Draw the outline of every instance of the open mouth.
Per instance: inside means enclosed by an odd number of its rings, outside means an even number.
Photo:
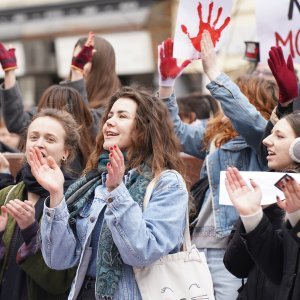
[[[268,156],[274,156],[275,154],[276,153],[270,150],[268,150]]]
[[[120,135],[114,132],[108,131],[107,131],[106,133],[106,137],[110,137],[117,136]]]

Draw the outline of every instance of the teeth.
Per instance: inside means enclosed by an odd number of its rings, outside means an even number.
[[[107,132],[107,134],[106,132],[107,136],[117,136],[118,134],[111,132]]]

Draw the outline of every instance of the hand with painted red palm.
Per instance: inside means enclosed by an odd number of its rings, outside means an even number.
[[[217,29],[216,26],[222,13],[223,9],[222,6],[218,8],[217,16],[212,25],[211,23],[211,19],[213,8],[214,3],[212,1],[209,5],[209,9],[207,22],[203,22],[202,5],[201,3],[199,3],[197,8],[199,19],[199,30],[197,36],[193,37],[191,37],[186,26],[182,24],[181,28],[184,34],[186,34],[192,43],[193,47],[198,51],[201,52],[201,43],[202,35],[205,30],[209,32],[211,36],[214,47],[219,40],[222,32],[230,22],[230,17],[227,17],[224,21],[222,25]]]
[[[281,47],[271,47],[269,54],[268,64],[275,78],[279,88],[279,103],[283,104],[297,97],[298,95],[298,83],[296,75],[294,69],[292,57],[290,54],[288,57],[287,62],[285,62],[282,49]]]
[[[163,43],[158,46],[158,60],[159,82],[159,86],[167,87],[171,87],[175,85],[175,80],[181,75],[185,68],[189,65],[191,61],[190,60],[186,60],[180,65],[178,65],[178,62],[176,58],[173,58],[173,42],[170,38],[166,40]]]

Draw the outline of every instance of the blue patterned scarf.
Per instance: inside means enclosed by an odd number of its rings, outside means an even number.
[[[123,263],[118,249],[114,243],[111,232],[106,223],[104,221],[98,243],[97,259],[96,282],[96,292],[97,296],[107,299],[112,299],[121,276],[122,268]],[[106,166],[109,160],[108,155],[110,153],[105,153],[100,155],[99,159],[98,170],[93,170],[70,186],[65,195],[66,201],[70,215],[69,219],[69,223],[76,237],[76,217],[81,210],[89,201],[93,201],[94,197],[93,197],[95,189],[98,185],[102,184],[101,179],[101,174],[107,171]],[[144,196],[148,185],[152,178],[151,169],[145,165],[141,167],[141,173],[134,172],[126,184],[126,186],[133,200],[142,208]]]

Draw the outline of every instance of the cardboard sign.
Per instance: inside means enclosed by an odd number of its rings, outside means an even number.
[[[285,55],[286,59],[289,53],[292,55],[294,62],[300,62],[300,0],[287,0],[283,1],[265,0],[256,0],[256,19],[257,31],[260,47],[260,58],[261,62],[266,63],[269,56],[268,53],[272,45],[273,46],[281,46]]]
[[[207,29],[210,33],[216,50],[219,49],[223,39],[224,34],[228,29],[228,25],[230,22],[230,18],[232,7],[232,0],[213,0],[215,1],[207,0],[181,0],[179,4],[174,41],[174,57],[184,59],[196,59],[200,58],[201,47],[200,43],[203,31]]]

